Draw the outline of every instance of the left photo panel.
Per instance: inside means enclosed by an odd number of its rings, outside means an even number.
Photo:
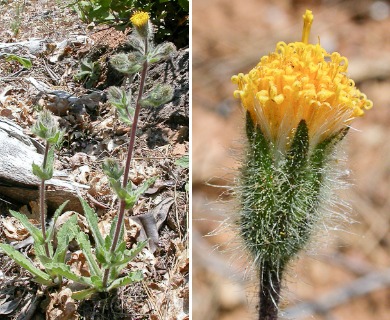
[[[133,1],[33,1],[0,1],[0,173],[0,319],[190,319],[189,308],[190,303],[189,192],[190,109],[189,96],[189,31],[190,19],[189,0],[175,0],[167,2]]]

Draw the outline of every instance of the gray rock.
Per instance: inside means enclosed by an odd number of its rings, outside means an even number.
[[[37,200],[39,196],[39,192],[38,188],[40,181],[32,172],[32,163],[41,164],[43,161],[43,146],[35,140],[24,134],[22,128],[6,118],[0,117],[0,194],[1,194],[20,203],[26,204],[30,201]],[[46,196],[49,210],[54,210],[66,200],[70,201],[65,210],[72,210],[81,212],[81,205],[78,198],[78,194],[79,190],[88,188],[88,186],[82,185],[69,180],[67,172],[55,171],[53,178],[46,182],[47,187]]]

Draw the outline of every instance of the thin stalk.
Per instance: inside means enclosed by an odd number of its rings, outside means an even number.
[[[122,184],[122,188],[126,188],[128,181],[130,166],[132,158],[136,135],[138,120],[140,112],[141,106],[140,102],[143,94],[146,77],[148,67],[148,63],[146,60],[143,65],[141,76],[139,90],[135,110],[133,121],[130,133],[130,139],[129,143],[127,156]],[[125,209],[125,201],[121,198],[119,205],[119,209],[118,218],[115,230],[114,237],[110,250],[112,254],[116,249],[119,239],[119,235],[123,224]],[[103,286],[106,287],[110,270],[110,268],[106,268],[104,273],[103,282]],[[145,56],[148,50],[147,45],[147,41],[145,41]]]
[[[268,266],[266,263],[261,270],[260,279],[260,292],[259,296],[260,300],[259,313],[259,320],[278,320],[278,308],[280,297],[281,283],[282,271]]]
[[[49,259],[50,256],[48,243],[46,241],[46,232],[45,205],[45,179],[41,179],[40,188],[39,193],[40,191],[40,202],[39,200],[40,208],[40,217],[41,227],[43,238],[45,245],[45,249],[46,255]],[[50,149],[50,144],[46,143],[45,151],[44,156],[42,168],[46,168],[47,160],[48,153]]]

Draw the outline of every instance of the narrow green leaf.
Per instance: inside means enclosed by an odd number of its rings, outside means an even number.
[[[90,242],[87,235],[81,232],[80,231],[77,235],[76,239],[80,247],[84,254],[89,265],[90,271],[92,276],[96,275],[100,277],[102,276],[102,273],[95,259],[95,257],[92,253],[92,250]]]
[[[110,236],[112,240],[114,238],[115,228],[116,230],[116,225],[118,220],[118,216],[115,216],[111,223],[110,232]]]
[[[73,240],[78,230],[77,223],[77,217],[78,216],[74,215],[71,217],[62,225],[57,234],[57,246],[53,259],[54,262],[64,263],[69,243]]]
[[[117,262],[112,264],[113,267],[118,266],[124,266],[129,262],[133,260],[142,250],[146,245],[148,242],[148,240],[144,241],[137,243],[136,247],[130,250],[127,250],[124,252],[125,256],[123,260]]]
[[[107,252],[110,251],[112,240],[111,236],[109,235],[107,235],[105,239],[105,245],[104,247]]]
[[[46,268],[51,270],[54,274],[60,275],[68,279],[78,283],[83,284],[90,286],[92,286],[92,282],[91,282],[90,278],[82,276],[77,275],[71,271],[70,266],[62,263],[50,263],[46,265]]]
[[[94,287],[95,288],[99,291],[103,289],[103,282],[101,277],[96,276],[92,276],[91,279],[91,281]]]
[[[107,289],[107,291],[109,291],[115,288],[117,288],[123,286],[128,285],[135,282],[142,281],[143,279],[142,271],[138,270],[134,272],[131,272],[129,275],[122,278],[119,278],[113,281]]]
[[[120,181],[109,177],[108,179],[112,188],[116,194],[117,194],[120,199],[125,199],[127,195],[127,191],[126,190],[122,188]]]
[[[28,230],[31,235],[36,243],[43,243],[43,236],[41,230],[39,229],[30,222],[26,216],[26,215],[20,213],[12,210],[10,210],[11,215],[20,221],[24,227]]]
[[[132,189],[132,184],[130,181],[126,188],[127,194],[125,198],[125,208],[128,209],[134,206],[140,195],[144,193],[156,180],[156,177],[154,177],[146,180],[141,186],[137,187],[137,189],[133,190]]]
[[[90,288],[86,289],[78,291],[72,293],[72,298],[76,300],[83,300],[88,298],[94,294],[94,293],[99,292],[94,288]]]
[[[104,247],[104,241],[102,236],[98,227],[98,220],[97,215],[94,211],[88,204],[85,200],[80,197],[80,201],[82,205],[89,227],[90,228],[95,241],[97,247]]]
[[[47,232],[47,236],[46,238],[49,243],[53,238],[54,233],[54,229],[56,222],[58,218],[61,214],[66,205],[68,204],[69,200],[66,200],[63,204],[58,207],[53,216],[52,221],[53,222],[52,225],[48,228]]]
[[[46,172],[45,170],[41,170],[43,169],[38,165],[34,163],[32,165],[32,170],[33,174],[39,178],[39,179],[48,180],[50,179],[50,177]]]
[[[46,173],[50,178],[51,179],[53,175],[53,170],[55,157],[54,156],[54,151],[55,147],[52,146],[49,150],[47,155],[47,159],[45,168],[44,169]]]
[[[46,285],[52,285],[52,282],[49,275],[34,266],[32,262],[24,255],[15,249],[10,245],[1,243],[0,248],[10,257],[18,264],[25,269],[35,276],[37,277],[37,281]]]
[[[50,262],[52,262],[51,259],[46,256],[45,246],[44,243],[40,243],[34,242],[34,248],[35,254],[42,263],[43,264]],[[52,250],[52,247],[51,248]]]
[[[106,256],[106,252],[104,248],[105,247],[96,248],[96,249],[95,253],[97,261],[104,267],[106,267],[108,262],[108,260]]]
[[[19,56],[14,54],[6,54],[6,60],[9,61],[13,60],[16,61],[21,64],[24,68],[29,69],[32,67],[32,63],[31,60]]]

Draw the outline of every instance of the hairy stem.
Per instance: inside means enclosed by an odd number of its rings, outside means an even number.
[[[278,320],[278,306],[280,298],[281,280],[282,274],[282,270],[276,270],[265,263],[262,269],[260,275],[260,292],[259,296],[260,300],[259,311],[259,320]]]
[[[146,77],[148,67],[148,63],[146,60],[143,65],[141,76],[139,90],[135,110],[133,121],[130,133],[130,138],[123,179],[122,183],[122,187],[126,188],[128,181],[129,172],[135,143],[136,133],[137,127],[141,106],[140,102],[143,94]],[[114,237],[110,250],[111,252],[115,252],[119,239],[120,232],[123,224],[125,209],[125,202],[122,198],[120,201],[119,208],[118,218],[115,230]],[[106,287],[110,270],[109,268],[105,270],[103,280],[103,286]],[[147,52],[147,41],[145,41],[145,55]]]
[[[40,188],[39,193],[40,191],[40,202],[39,200],[40,208],[40,217],[41,227],[43,238],[45,245],[45,249],[46,255],[49,259],[50,255],[49,248],[47,241],[46,243],[46,229],[45,208],[45,179],[41,179]],[[46,143],[45,151],[44,155],[43,164],[43,168],[46,168],[48,153],[50,149],[50,144]]]

